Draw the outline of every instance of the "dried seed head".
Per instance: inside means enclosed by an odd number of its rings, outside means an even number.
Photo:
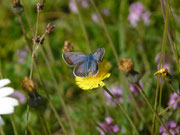
[[[37,37],[33,39],[33,44],[43,44],[44,40],[45,39],[41,37],[43,36],[37,36]]]
[[[48,24],[46,27],[46,33],[50,34],[51,33],[54,31],[55,27],[55,25]]]
[[[118,64],[120,70],[125,72],[129,72],[129,71],[133,70],[134,66],[132,59],[128,58],[123,58],[125,59],[120,60]]]
[[[43,10],[44,4],[39,2],[38,4],[37,2],[37,12],[39,12]]]
[[[72,52],[73,50],[73,46],[71,42],[67,41],[65,41],[64,44],[63,50],[62,48],[63,53],[68,52]]]
[[[30,79],[27,78],[29,77],[25,77],[23,81],[22,82],[22,89],[29,94],[29,93],[33,93],[36,92],[36,86],[34,81]]]
[[[13,5],[13,13],[19,15],[24,11],[24,8],[21,4],[19,0],[11,0],[11,1]]]

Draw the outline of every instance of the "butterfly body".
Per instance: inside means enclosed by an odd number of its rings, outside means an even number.
[[[105,49],[104,48],[100,48],[95,51],[95,52],[88,55],[82,53],[76,52],[68,52],[63,54],[62,56],[65,62],[66,62],[68,66],[73,67],[74,67],[73,74],[78,77],[85,77],[89,76],[90,73],[93,77],[94,76],[98,73],[99,69],[98,67],[98,63],[101,62],[105,52]]]

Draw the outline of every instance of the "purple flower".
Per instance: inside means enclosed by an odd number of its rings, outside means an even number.
[[[122,104],[123,103],[122,92],[122,87],[120,86],[116,86],[114,87],[109,91],[117,98],[117,100]],[[107,100],[107,104],[110,105],[111,103],[114,107],[116,104],[116,103],[112,97],[106,92],[104,92],[104,94]]]
[[[110,15],[110,11],[108,9],[104,8],[102,11],[102,12],[105,16],[109,16]]]
[[[176,134],[180,133],[180,126],[178,126],[176,122],[172,121],[169,122],[165,124],[167,128],[172,135],[178,135]],[[160,126],[159,131],[161,135],[168,135],[168,134],[162,126]]]
[[[175,92],[170,95],[170,99],[168,103],[168,106],[172,105],[175,101],[179,99],[179,97]],[[174,110],[178,107],[180,106],[180,102],[177,102],[177,103],[173,105],[172,109],[174,109]],[[177,92],[179,92],[178,90]]]
[[[112,124],[113,120],[112,117],[109,116],[105,118],[105,123],[101,123],[101,122],[98,123],[101,128],[102,126],[102,128],[101,130],[98,126],[97,128],[101,135],[105,135],[107,132],[109,135],[113,135],[111,134],[119,132],[120,129],[119,129],[118,125],[114,125]]]
[[[72,12],[77,13],[78,13],[78,9],[76,5],[75,0],[70,0],[69,4],[69,8]],[[88,0],[77,0],[78,3],[80,7],[87,8],[89,7],[89,3]]]
[[[18,61],[20,64],[24,64],[25,62],[25,60],[27,56],[28,47],[27,46],[23,49],[17,50],[18,60]]]
[[[129,9],[129,13],[128,20],[129,20],[131,25],[134,27],[136,27],[139,21],[141,20],[143,21],[145,25],[149,25],[150,23],[150,13],[147,11],[145,9],[142,3],[140,2],[136,2],[132,4],[131,5]]]
[[[139,91],[137,85],[133,84],[130,84],[130,90],[136,97],[139,93]],[[143,87],[143,83],[141,82],[139,82],[140,86]]]
[[[99,17],[97,13],[93,13],[91,16],[91,19],[96,23],[100,22],[99,21]]]
[[[26,97],[23,93],[18,90],[16,90],[16,92],[15,90],[13,94],[11,94],[11,98],[12,97],[16,98],[19,102],[20,104],[24,104],[26,101]]]

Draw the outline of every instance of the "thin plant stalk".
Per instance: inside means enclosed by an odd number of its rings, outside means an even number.
[[[140,83],[135,84],[138,86],[140,92],[147,104],[151,110],[155,115],[160,124],[162,125],[168,134],[168,135],[172,135],[171,134],[167,128],[164,123],[158,115],[151,105],[148,98],[139,84]]]
[[[162,66],[163,67],[164,67],[165,55],[165,50],[167,38],[167,33],[168,25],[169,11],[169,5],[167,4],[166,10],[166,14],[165,23],[163,36],[162,49],[161,55],[160,66],[159,68],[161,68],[161,64]],[[159,96],[159,104],[157,112],[158,111],[159,113],[160,110],[162,97],[162,93],[163,81],[163,77],[161,77],[160,91]],[[159,123],[157,126],[158,128],[156,129],[159,129]]]
[[[178,84],[180,90],[180,70],[179,57],[178,50],[176,37],[176,33],[175,32],[173,33],[174,39],[174,44],[176,56],[176,61],[177,65],[176,63],[178,73],[179,75],[178,74],[178,78],[179,86]],[[175,22],[174,21],[174,17],[172,20],[173,27],[175,30],[174,26]],[[171,7],[170,10],[171,15],[173,16],[172,9]],[[170,3],[168,0],[169,7],[170,7]]]
[[[133,121],[128,114],[128,113],[123,106],[124,105],[121,105],[114,95],[110,92],[106,86],[103,87],[106,92],[111,96],[118,105],[128,120],[133,128],[133,129],[137,135],[140,135],[134,123],[133,122]]]
[[[176,53],[175,52],[173,41],[170,33],[169,27],[167,27],[168,38],[169,38],[169,41],[171,46],[172,51],[176,59]],[[166,18],[166,12],[165,11],[164,3],[163,0],[160,0],[161,7],[163,12],[163,17],[164,17],[164,23],[166,19],[165,18]],[[167,2],[167,5],[169,6],[168,2]],[[169,0],[168,0],[169,1]],[[169,10],[169,9],[168,9]]]
[[[13,128],[14,134],[14,135],[18,135],[18,133],[17,128],[15,124],[13,115],[11,115],[11,123]]]
[[[169,7],[167,3],[166,13],[167,13],[165,20],[165,23],[163,37],[162,47],[160,61],[159,69],[164,66],[165,52],[165,48],[167,37],[168,22],[168,18],[169,14],[168,16],[169,12],[168,14]],[[161,110],[160,109],[161,104],[162,90],[162,82],[163,78],[161,77],[160,91],[159,92],[160,92],[159,95],[159,106],[157,111]],[[152,135],[154,134],[154,127],[156,122],[155,121],[155,114],[153,114],[152,130]],[[157,106],[157,96],[155,99],[155,103],[156,103],[154,107],[156,112]],[[159,81],[159,77],[158,76],[157,83],[157,89],[156,89],[158,93],[158,88],[159,84],[158,85]]]
[[[168,84],[172,90],[174,92],[179,96],[180,96],[180,92],[179,94],[174,88],[171,83],[168,83]]]
[[[86,112],[88,123],[89,134],[92,135],[93,134],[92,129],[92,127],[90,119],[90,115],[88,103],[88,95],[86,94],[88,94],[85,90],[85,98],[86,102],[85,100],[86,104]]]
[[[87,30],[86,30],[84,22],[82,18],[82,15],[80,10],[79,5],[77,1],[78,0],[75,0],[75,3],[78,10],[78,14],[79,20],[80,21],[83,33],[88,46],[88,51],[91,52],[91,47],[90,42],[88,36]]]
[[[174,104],[178,103],[180,100],[180,98],[178,98],[175,102],[167,107],[162,111],[158,113],[158,115],[162,115],[163,113],[167,111],[174,106]]]
[[[0,134],[2,135],[6,135],[1,125],[0,127]]]
[[[29,105],[27,105],[26,120],[26,124],[25,135],[27,135],[28,130],[28,126],[29,114],[29,108],[30,110]]]
[[[91,3],[94,8],[100,19],[100,21],[105,32],[107,38],[109,42],[111,47],[117,63],[117,65],[119,61],[118,54],[116,51],[115,46],[109,33],[106,25],[101,14],[100,13],[95,3],[94,4],[94,0],[90,0]]]
[[[51,135],[51,133],[48,127],[45,119],[42,113],[40,113],[40,119],[41,119],[44,126],[45,131],[47,135]]]
[[[38,33],[38,29],[39,21],[40,12],[38,10],[37,14],[36,27],[35,33],[35,37],[33,38],[36,38]]]
[[[156,82],[157,83],[156,88],[155,98],[154,109],[156,112],[157,108],[157,104],[159,92],[159,81],[160,77],[159,74]],[[155,119],[155,114],[153,114],[152,126],[151,133],[153,135],[154,131]]]

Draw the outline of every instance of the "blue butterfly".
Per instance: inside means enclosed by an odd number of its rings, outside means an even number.
[[[99,68],[98,63],[101,62],[103,57],[105,53],[105,49],[104,48],[100,48],[95,51],[95,52],[88,55],[78,52],[67,52],[62,54],[62,56],[64,60],[67,64],[68,66],[73,67],[74,67],[74,68],[73,72],[74,76],[81,77],[83,78],[89,76],[90,72],[92,76],[94,76],[99,72]]]

